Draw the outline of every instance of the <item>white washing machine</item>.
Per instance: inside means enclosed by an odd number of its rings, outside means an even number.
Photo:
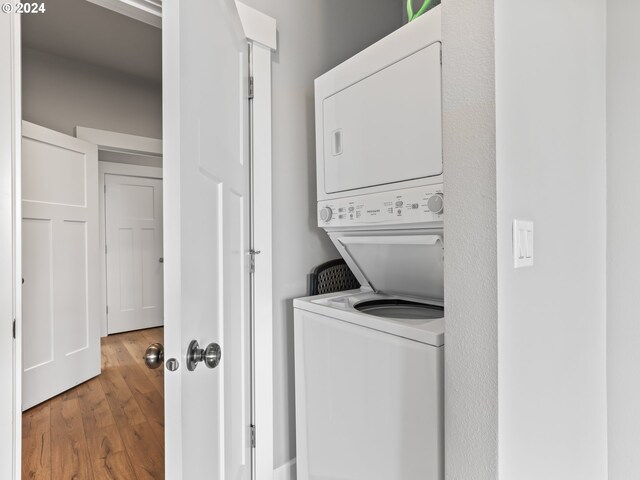
[[[354,292],[324,295],[295,300],[295,349],[297,468],[298,480],[443,480],[443,402],[444,322],[442,308],[405,303],[394,297],[367,292]]]
[[[361,230],[344,229],[331,230],[330,236],[361,282],[362,289],[298,299],[294,300],[294,319],[297,476],[299,480],[438,480],[444,479],[444,432],[443,399],[444,387],[443,232],[439,214],[428,211],[429,195],[425,195],[415,215],[424,219],[415,229],[403,224],[403,229]],[[361,199],[364,209],[369,209],[366,199]],[[398,227],[381,223],[378,227]]]
[[[441,15],[439,6],[315,80],[316,109],[318,225],[325,230],[362,285],[361,289],[294,300],[297,480],[439,480],[444,478],[443,411],[444,296],[443,268],[444,254],[441,82]]]

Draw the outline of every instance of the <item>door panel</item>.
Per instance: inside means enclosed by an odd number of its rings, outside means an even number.
[[[175,0],[163,3],[164,92],[165,247],[167,252],[165,267],[165,359],[174,358],[180,362],[180,368],[165,375],[166,411],[179,412],[166,418],[166,466],[168,479],[199,478],[245,480],[251,478],[249,318],[249,169],[248,154],[247,45],[234,2],[230,0],[198,0],[179,2]],[[213,341],[221,345],[223,359],[213,371],[202,364],[190,372],[185,365],[187,346],[196,339],[202,348]]]
[[[52,222],[47,219],[28,219],[23,219],[22,226],[23,237],[25,240],[23,246],[23,257],[30,260],[24,262],[23,275],[29,279],[29,288],[39,294],[40,301],[25,302],[23,306],[23,316],[28,319],[39,319],[38,322],[25,322],[23,329],[24,338],[28,338],[32,354],[23,359],[23,366],[25,371],[53,361],[53,296],[52,273],[53,269],[52,242]]]
[[[97,146],[24,121],[23,125],[22,176],[23,200],[22,204],[23,292],[23,411],[60,393],[100,373],[99,306],[98,187],[97,160]]]
[[[105,178],[106,237],[107,253],[107,282],[108,334],[164,325],[163,289],[162,202],[162,179],[113,175],[107,174]]]

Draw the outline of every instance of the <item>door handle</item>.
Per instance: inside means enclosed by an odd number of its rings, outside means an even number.
[[[164,258],[162,257],[161,257],[158,259],[159,263],[163,263],[164,262]]]
[[[146,351],[144,356],[142,357],[145,361],[146,366],[150,369],[155,369],[159,367],[162,363],[164,359],[164,349],[162,344],[158,343],[154,343],[149,346]],[[179,365],[178,361],[175,358],[171,358],[166,361],[166,368],[170,371],[174,371],[178,369]]]
[[[146,366],[150,369],[155,369],[159,367],[163,362],[164,358],[164,352],[163,345],[159,343],[152,343],[146,350],[145,354],[142,358],[144,359]]]
[[[222,353],[221,352],[221,347],[216,343],[211,343],[204,349],[199,348],[199,344],[196,340],[192,340],[188,348],[186,357],[187,367],[189,371],[193,371],[201,361],[208,367],[212,369],[218,366],[220,362]]]

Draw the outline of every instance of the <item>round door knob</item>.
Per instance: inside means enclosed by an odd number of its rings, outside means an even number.
[[[190,371],[194,370],[200,362],[203,362],[207,367],[212,369],[217,367],[220,362],[222,354],[220,346],[216,343],[210,343],[205,349],[201,349],[197,341],[191,341],[186,354],[187,369]]]
[[[163,345],[159,343],[155,343],[150,345],[147,349],[145,354],[143,358],[147,367],[150,369],[156,369],[162,364],[164,355]]]
[[[443,195],[439,193],[436,193],[429,198],[427,202],[427,207],[432,213],[439,214],[443,212]]]
[[[214,368],[220,363],[221,355],[221,350],[220,346],[216,343],[210,343],[205,350],[203,356],[203,361],[208,368]]]
[[[322,221],[327,222],[331,220],[332,216],[333,213],[331,208],[329,207],[323,207],[320,211],[320,217]]]

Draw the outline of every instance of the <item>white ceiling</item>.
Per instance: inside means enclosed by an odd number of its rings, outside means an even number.
[[[162,30],[83,0],[53,0],[46,2],[46,13],[26,14],[22,15],[22,24],[23,46],[108,68],[161,83]]]

